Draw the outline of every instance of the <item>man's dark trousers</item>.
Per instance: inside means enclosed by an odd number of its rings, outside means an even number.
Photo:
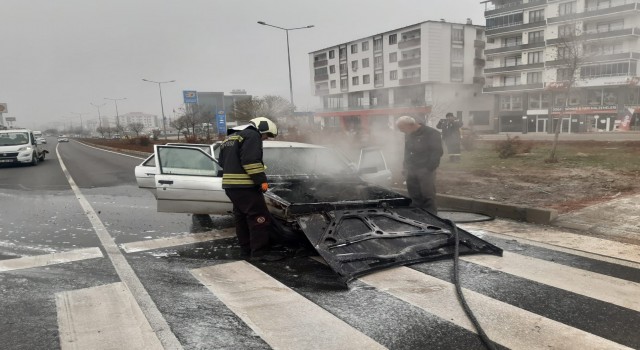
[[[406,180],[407,190],[413,206],[422,208],[437,216],[436,195],[436,189],[435,185],[436,175],[436,171],[424,168],[418,169],[408,170]]]
[[[235,188],[231,189],[224,189],[233,204],[234,219],[236,227],[236,234],[238,238],[241,249],[245,252],[250,252],[253,257],[259,255],[269,248],[272,228],[272,219],[265,202],[264,197],[259,188]]]

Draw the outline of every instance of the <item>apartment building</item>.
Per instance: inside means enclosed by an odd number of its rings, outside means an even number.
[[[144,130],[148,131],[162,126],[162,123],[158,124],[158,116],[144,113],[140,112],[131,112],[119,116],[119,124],[126,128],[128,124],[137,123],[142,123],[144,126]]]
[[[487,63],[484,71],[486,82],[483,92],[494,95],[496,132],[553,132],[556,125],[561,122],[561,132],[586,132],[628,129],[639,120],[636,110],[640,104],[640,90],[637,75],[637,63],[640,58],[640,11],[638,0],[485,0],[486,36],[487,43],[485,51]],[[575,72],[575,81],[567,98],[567,88],[572,64],[568,63],[568,51],[573,46],[580,54],[579,64]]]
[[[475,25],[469,21],[465,24],[448,23],[442,20],[424,22],[332,46],[309,53],[312,92],[322,101],[322,109],[315,113],[316,119],[320,119],[325,127],[369,134],[394,128],[394,119],[400,116],[409,115],[432,124],[449,111],[461,118],[466,126],[472,125],[479,130],[493,130],[491,119],[493,98],[482,94],[484,55],[484,27]]]

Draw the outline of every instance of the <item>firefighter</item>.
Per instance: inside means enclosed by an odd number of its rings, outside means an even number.
[[[233,204],[233,211],[236,228],[236,233],[243,257],[264,261],[275,261],[284,258],[283,254],[270,250],[273,238],[276,233],[272,218],[267,208],[263,193],[269,189],[263,161],[263,140],[277,136],[278,132],[276,124],[272,121],[262,116],[251,120],[248,125],[240,126],[229,130],[227,138],[222,142],[219,156],[219,160],[223,170],[222,187]]]

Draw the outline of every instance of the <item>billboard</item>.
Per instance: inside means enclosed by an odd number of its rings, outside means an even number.
[[[224,111],[221,111],[216,114],[216,122],[218,133],[218,135],[226,135],[227,133],[226,119],[226,115]]]
[[[197,91],[183,91],[183,99],[185,104],[197,104],[198,102],[197,95]]]

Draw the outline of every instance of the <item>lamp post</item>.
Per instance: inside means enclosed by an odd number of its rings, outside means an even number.
[[[166,118],[164,113],[162,92],[161,85],[162,84],[175,82],[175,80],[159,82],[157,81],[148,80],[143,78],[142,80],[146,82],[154,83],[158,84],[160,95],[161,109],[162,115],[163,129],[165,140],[167,140],[166,123]]]
[[[527,119],[528,118],[525,114],[525,116],[522,116],[523,124],[523,126],[522,133],[525,134],[528,132],[528,128]]]
[[[287,47],[288,63],[289,80],[290,90],[290,100],[292,105],[294,105],[293,94],[292,84],[291,63],[290,59],[289,36],[289,31],[301,29],[306,29],[314,27],[314,25],[310,25],[302,27],[288,28],[284,28],[266,23],[263,21],[257,21],[258,24],[272,27],[283,30],[286,32]]]
[[[84,129],[83,131],[83,126],[82,113],[73,112],[69,112],[76,115],[80,117],[80,133],[82,136]]]
[[[595,130],[593,131],[597,132],[599,131],[598,126],[598,121],[600,117],[599,115],[594,115],[595,123]]]
[[[99,125],[97,125],[101,128],[102,127],[101,120],[100,107],[102,107],[106,105],[106,103],[104,104],[98,105],[93,103],[89,103],[93,106],[97,108],[99,120]]]
[[[128,99],[126,98],[127,97],[118,99],[116,98],[106,98],[106,97],[103,99],[115,101],[114,102],[116,111],[116,127],[118,130],[119,133],[120,131],[119,114],[118,112],[117,101],[124,100]]]

